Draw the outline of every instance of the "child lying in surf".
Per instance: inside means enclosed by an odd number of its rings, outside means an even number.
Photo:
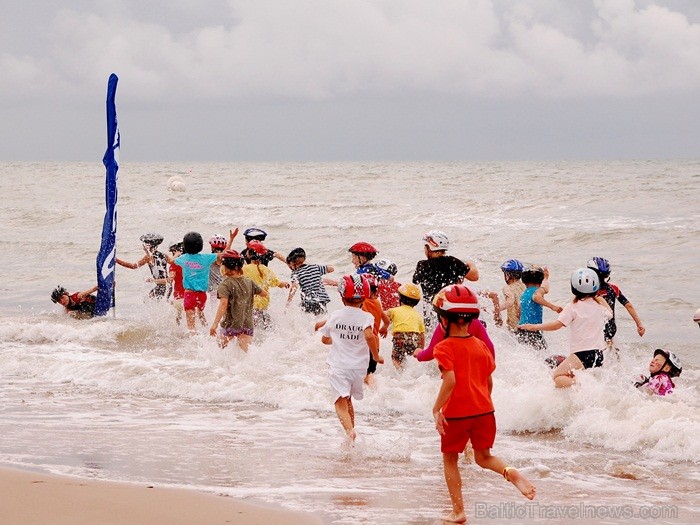
[[[672,352],[662,349],[656,349],[649,365],[650,376],[641,376],[641,379],[635,383],[635,386],[649,395],[658,395],[663,396],[672,393],[675,386],[672,378],[677,377],[682,373],[682,365],[680,359]]]

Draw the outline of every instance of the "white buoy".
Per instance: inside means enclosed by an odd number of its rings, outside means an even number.
[[[187,190],[186,185],[183,179],[178,176],[173,176],[168,179],[167,187],[168,191],[174,191],[183,192]]]

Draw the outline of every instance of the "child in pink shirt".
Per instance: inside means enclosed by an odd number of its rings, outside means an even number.
[[[533,331],[543,330],[551,331],[566,327],[570,327],[570,355],[553,371],[553,378],[557,388],[571,387],[575,381],[574,371],[602,366],[603,362],[603,350],[607,347],[602,331],[608,319],[612,318],[612,312],[603,298],[595,296],[600,287],[600,282],[597,274],[591,268],[580,268],[571,274],[571,290],[575,297],[573,301],[566,305],[558,316],[557,320],[538,324],[521,324],[518,328],[522,330]]]
[[[650,376],[646,377],[642,376],[640,380],[634,385],[650,395],[656,395],[663,396],[672,393],[675,386],[672,378],[680,375],[682,371],[682,365],[680,359],[672,352],[662,349],[656,349],[649,365]]]

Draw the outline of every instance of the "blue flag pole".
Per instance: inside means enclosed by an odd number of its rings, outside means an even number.
[[[98,289],[94,315],[103,316],[115,305],[115,269],[116,251],[117,205],[118,156],[120,145],[120,137],[117,120],[115,100],[118,78],[115,74],[111,74],[108,81],[108,85],[106,105],[107,123],[107,148],[103,158],[103,163],[106,169],[105,197],[106,201],[106,210],[103,223],[101,247],[96,260]]]

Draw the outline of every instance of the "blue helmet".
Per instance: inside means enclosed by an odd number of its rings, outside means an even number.
[[[609,261],[607,259],[600,257],[593,257],[588,261],[586,266],[591,269],[595,271],[604,278],[610,275],[611,269]]]
[[[519,260],[515,259],[511,259],[504,262],[500,267],[503,272],[509,272],[513,273],[517,272],[521,272],[524,270],[524,266]]]

